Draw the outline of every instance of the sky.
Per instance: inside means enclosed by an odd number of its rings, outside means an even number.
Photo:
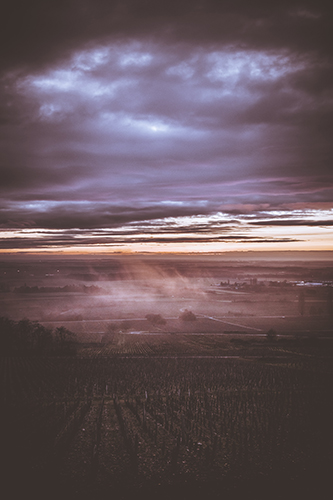
[[[0,252],[10,253],[23,252],[107,253],[114,252],[213,252],[261,250],[333,250],[333,20],[331,2],[320,0],[297,1],[149,0],[3,0],[0,36]]]

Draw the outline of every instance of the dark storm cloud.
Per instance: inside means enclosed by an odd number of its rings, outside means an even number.
[[[168,218],[207,216],[205,221],[189,223],[189,230],[199,234],[217,230],[209,217],[219,212],[243,215],[251,213],[254,218],[264,209],[271,212],[292,203],[308,204],[332,202],[333,68],[332,20],[330,3],[322,0],[269,2],[261,0],[247,2],[206,0],[132,1],[89,0],[41,1],[6,0],[3,4],[2,28],[0,32],[0,139],[1,196],[0,223],[2,228],[29,227],[74,231],[98,228],[132,228],[137,224],[136,242],[140,242],[141,222],[162,220],[151,233],[156,243]],[[273,223],[253,219],[253,226],[283,226],[282,222],[266,215]],[[298,226],[296,216],[289,215],[285,225]],[[180,223],[179,232],[187,233],[186,224]],[[316,225],[307,221],[307,227]]]
[[[33,248],[35,250],[46,248],[51,249],[64,248],[69,247],[75,249],[75,247],[79,248],[92,246],[96,247],[100,246],[105,247],[118,247],[122,245],[150,243],[149,239],[140,237],[130,238],[114,237],[110,238],[104,237],[86,238],[82,237],[74,239],[72,235],[65,235],[47,236],[43,235],[43,237],[31,238],[8,238],[2,242],[1,247],[3,250],[15,248],[19,250],[29,249]],[[155,237],[154,242],[158,244],[186,244],[233,243],[257,243],[261,244],[272,243],[287,243],[301,241],[293,238],[267,238],[240,236],[230,236],[210,237],[188,237],[184,236],[172,237]]]
[[[298,51],[316,51],[324,55],[332,53],[331,36],[332,31],[331,4],[328,0],[313,0],[268,2],[264,0],[244,1],[196,0],[94,0],[34,0],[30,2],[23,0],[4,0],[2,4],[1,49],[1,58],[8,67],[15,65],[36,65],[49,62],[56,57],[62,57],[66,51],[75,49],[84,43],[93,43],[101,38],[162,36],[174,40],[184,40],[190,43],[236,43],[262,49],[291,48]]]
[[[251,222],[252,225],[265,226],[303,226],[318,227],[333,226],[333,220],[314,221],[304,220],[270,220],[268,221],[259,221]]]
[[[108,206],[101,204],[85,202],[73,203],[69,202],[57,204],[40,201],[29,202],[19,203],[18,206],[13,204],[9,210],[6,204],[0,207],[0,227],[5,228],[24,227],[27,220],[29,226],[38,228],[57,229],[76,229],[111,228],[121,226],[127,223],[144,221],[148,220],[153,221],[165,217],[166,213],[173,218],[196,215],[211,211],[207,209],[193,205],[178,205],[168,204],[148,206]],[[195,229],[200,230],[197,225]],[[9,211],[11,218],[8,218]],[[164,221],[164,225],[169,226]]]

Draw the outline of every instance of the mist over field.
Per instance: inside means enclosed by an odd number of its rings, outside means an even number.
[[[274,328],[283,333],[301,332],[303,328],[314,333],[329,329],[330,314],[329,295],[333,277],[333,267],[330,261],[303,261],[230,259],[214,256],[116,256],[108,258],[76,258],[23,259],[1,261],[1,314],[16,319],[29,318],[49,325],[61,323],[78,334],[78,341],[89,340],[89,335],[103,335],[111,322],[128,321],[128,330],[152,331],[157,327],[145,319],[148,314],[160,314],[167,322],[158,328],[163,331],[179,331],[189,329],[189,323],[179,321],[180,315],[186,310],[192,311],[200,321],[191,323],[192,327],[203,332],[237,330],[230,325],[232,318],[243,317],[243,321],[238,321],[238,330],[245,333],[264,332],[266,328]],[[300,294],[305,294],[305,311],[300,314]]]

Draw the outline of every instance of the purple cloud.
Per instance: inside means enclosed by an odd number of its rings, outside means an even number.
[[[6,21],[2,31],[0,79],[0,144],[1,192],[0,223],[3,230],[26,227],[64,231],[122,228],[125,242],[130,242],[126,231],[134,225],[159,220],[168,228],[167,219],[175,218],[186,235],[183,218],[204,217],[192,230],[198,237],[206,231],[206,241],[217,240],[210,220],[215,214],[232,212],[253,217],[252,227],[304,226],[321,229],[326,214],[317,212],[318,222],[307,220],[306,207],[333,202],[332,174],[332,26],[326,2],[309,0],[300,6],[298,2],[280,2],[273,5],[259,0],[251,3],[205,2],[150,2],[87,1],[80,5],[71,0],[62,6],[52,0],[47,7],[35,0],[27,6],[25,2],[8,3]],[[273,212],[295,203],[300,203],[304,211],[289,214],[286,220],[276,221]],[[287,241],[291,235],[271,234],[275,241]],[[255,235],[242,241],[267,240],[267,236]],[[268,213],[266,221],[257,218],[264,206]],[[3,242],[4,247],[18,244],[16,238]],[[229,237],[240,238],[232,225]],[[158,244],[162,237],[153,231],[152,238]],[[138,243],[142,240],[139,231],[135,236]],[[308,238],[322,238],[310,232]]]

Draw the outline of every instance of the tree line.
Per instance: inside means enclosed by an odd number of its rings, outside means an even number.
[[[0,350],[2,355],[74,355],[76,352],[76,342],[75,335],[69,330],[62,326],[54,329],[47,328],[36,321],[32,321],[28,319],[23,319],[19,321],[15,321],[5,317],[0,317]]]

